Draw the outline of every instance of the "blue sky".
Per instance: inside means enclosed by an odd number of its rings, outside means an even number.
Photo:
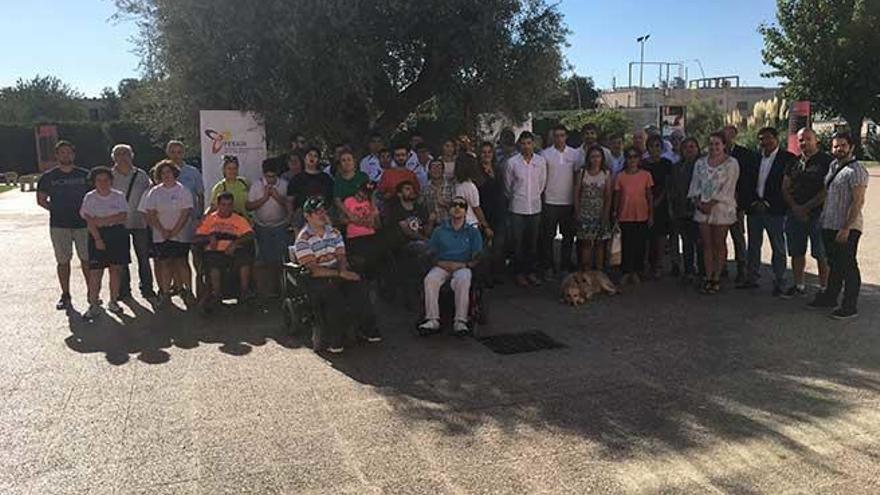
[[[760,55],[762,40],[756,30],[759,23],[775,19],[775,0],[741,0],[737,2],[710,0],[680,0],[665,2],[638,0],[561,0],[560,7],[572,32],[566,54],[578,74],[592,76],[600,88],[610,87],[616,75],[618,85],[626,85],[628,61],[638,61],[639,47],[634,38],[650,32],[651,37],[646,46],[646,61],[688,61],[690,78],[699,77],[700,72],[694,60],[700,59],[707,76],[739,74],[746,85],[775,85],[774,81],[761,78],[760,73],[765,70]],[[7,21],[0,33],[0,46],[4,47],[0,72],[0,86],[12,85],[18,77],[29,78],[37,74],[58,76],[87,95],[96,96],[105,85],[115,87],[120,79],[138,76],[138,57],[132,53],[135,28],[132,22],[114,23],[109,20],[116,10],[112,0],[0,0],[0,10]],[[656,80],[657,73],[648,68],[645,77],[646,83]]]

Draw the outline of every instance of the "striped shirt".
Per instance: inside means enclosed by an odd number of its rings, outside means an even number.
[[[341,233],[336,229],[328,225],[324,229],[324,234],[320,236],[313,232],[307,224],[299,234],[293,246],[289,248],[291,256],[300,264],[305,266],[315,263],[326,268],[333,268],[337,266],[339,257],[345,255],[345,246]]]
[[[869,173],[858,161],[854,159],[841,165],[838,160],[832,162],[825,180],[827,187],[827,195],[821,216],[822,228],[830,230],[840,230],[846,227],[849,209],[853,201],[853,189],[862,186],[867,186],[869,179]],[[863,227],[863,216],[860,211],[857,220],[849,227],[853,230],[861,231]],[[835,172],[842,166],[846,168],[835,175]]]

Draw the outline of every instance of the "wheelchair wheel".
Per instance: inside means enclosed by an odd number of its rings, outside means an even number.
[[[489,322],[488,306],[485,301],[483,291],[478,289],[475,293],[474,310],[473,321],[480,325],[487,325]]]
[[[288,298],[285,298],[282,303],[282,309],[284,325],[284,329],[291,335],[296,335],[299,331],[298,325],[299,319],[295,313],[294,305],[292,300]]]

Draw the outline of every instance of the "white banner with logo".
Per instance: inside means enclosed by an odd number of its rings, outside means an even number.
[[[202,173],[206,194],[209,198],[211,189],[222,177],[223,155],[235,155],[239,162],[239,175],[246,178],[251,185],[262,177],[262,162],[267,158],[267,152],[264,126],[253,112],[248,112],[217,110],[201,110],[200,115],[200,128]]]

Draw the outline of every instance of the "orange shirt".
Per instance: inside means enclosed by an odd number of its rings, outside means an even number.
[[[247,234],[253,232],[251,225],[246,219],[236,213],[232,213],[229,217],[225,218],[220,217],[219,212],[215,211],[204,217],[204,218],[196,230],[196,234],[208,236],[216,234],[218,240],[214,246],[210,244],[206,247],[206,251],[224,251],[236,240]]]
[[[401,182],[410,181],[414,186],[417,193],[420,188],[419,183],[414,173],[405,167],[388,168],[383,171],[382,177],[377,187],[378,191],[382,194],[383,197],[388,198],[397,194],[397,187]]]
[[[641,169],[634,174],[630,174],[625,171],[621,171],[617,176],[615,182],[615,191],[619,196],[619,202],[618,221],[623,222],[646,222],[649,220],[650,210],[646,194],[654,185],[652,177],[650,173]]]

